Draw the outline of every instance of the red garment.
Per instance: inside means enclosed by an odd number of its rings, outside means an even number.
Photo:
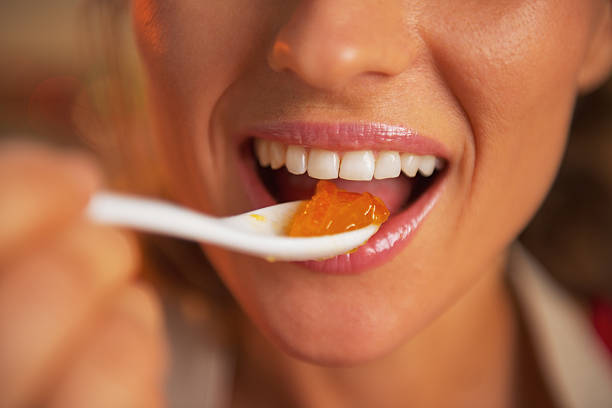
[[[602,299],[597,299],[593,304],[591,316],[592,322],[596,330],[612,357],[612,303]]]

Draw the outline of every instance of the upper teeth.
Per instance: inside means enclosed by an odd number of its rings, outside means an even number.
[[[343,179],[367,181],[373,178],[382,179],[398,177],[401,171],[409,177],[415,177],[418,172],[427,177],[433,174],[434,170],[443,166],[443,161],[431,155],[418,155],[395,151],[381,151],[375,152],[371,150],[340,152],[314,148],[310,149],[297,145],[291,145],[287,146],[279,142],[260,139],[255,139],[255,154],[262,167],[270,166],[274,169],[278,169],[285,165],[289,172],[297,175],[307,173],[310,177],[318,179],[334,179],[339,177]]]

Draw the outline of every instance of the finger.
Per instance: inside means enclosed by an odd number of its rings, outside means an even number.
[[[2,144],[0,151],[0,264],[9,257],[38,241],[48,233],[72,218],[81,214],[91,195],[97,188],[100,182],[101,176],[92,159],[84,154],[75,152],[65,153],[29,144]]]
[[[156,298],[149,289],[141,285],[133,285],[124,289],[114,302],[108,314],[83,350],[80,356],[70,367],[51,397],[49,408],[79,408],[83,407],[96,408],[140,408],[159,407],[163,406],[162,393],[166,351],[162,333],[161,314]]]
[[[80,222],[60,235],[56,241],[27,258],[13,264],[11,268],[0,272],[0,354],[0,407],[17,407],[26,403],[44,383],[61,359],[87,321],[96,313],[105,299],[133,276],[138,266],[138,254],[135,242],[131,237],[113,229]]]

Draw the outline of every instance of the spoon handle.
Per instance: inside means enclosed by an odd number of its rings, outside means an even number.
[[[105,192],[95,194],[87,209],[87,215],[94,221],[106,224],[133,228],[133,229],[218,245],[237,251],[270,259],[296,261],[327,258],[348,252],[362,244],[378,230],[378,225],[371,225],[360,229],[338,234],[314,237],[290,237],[280,234],[277,228],[258,228],[253,226],[253,212],[227,218],[218,218],[206,215],[163,201]],[[257,211],[265,213],[269,223],[282,223],[291,208],[297,206],[300,202],[293,202],[265,208]]]
[[[209,216],[172,204],[163,201],[105,192],[101,192],[94,195],[89,204],[87,211],[89,218],[97,222],[111,225],[128,227],[145,232],[159,233],[179,238],[212,242],[216,242],[220,240],[219,230],[225,228],[219,219]]]

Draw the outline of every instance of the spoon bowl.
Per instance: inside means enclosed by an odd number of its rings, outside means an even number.
[[[106,224],[131,228],[145,232],[156,233],[216,245],[239,252],[257,256],[273,261],[298,261],[326,259],[349,252],[363,244],[378,230],[379,225],[371,224],[362,228],[343,233],[311,237],[290,237],[286,235],[287,228],[302,201],[296,201],[274,205],[231,217],[213,217],[163,201],[105,192],[100,192],[93,196],[87,209],[87,215],[94,221]]]

